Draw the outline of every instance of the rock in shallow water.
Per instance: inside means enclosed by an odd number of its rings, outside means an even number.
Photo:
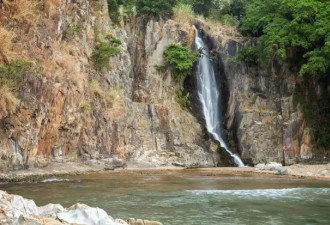
[[[138,219],[130,219],[127,221],[129,225],[162,225],[162,223],[155,221],[144,220]]]
[[[58,204],[50,204],[41,207],[37,207],[34,201],[26,199],[17,195],[11,195],[3,191],[0,191],[0,225],[5,225],[44,225],[73,224],[100,225],[162,225],[161,223],[154,221],[129,219],[128,223],[120,219],[114,219],[106,213],[103,209],[97,208],[93,208],[83,204],[76,204],[67,209]]]

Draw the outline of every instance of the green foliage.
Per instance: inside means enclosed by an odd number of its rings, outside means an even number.
[[[246,13],[245,8],[246,4],[252,0],[233,0],[231,6],[230,5],[231,9],[230,10],[232,15],[239,20],[243,17],[244,17]]]
[[[176,92],[176,100],[181,107],[184,108],[191,109],[190,93],[189,92],[185,93],[185,91],[183,87],[180,87]]]
[[[294,95],[294,102],[296,106],[300,102],[303,112],[303,114],[306,120],[308,126],[311,128],[312,140],[316,147],[320,147],[329,148],[330,146],[330,96],[327,89],[330,84],[330,77],[325,77],[320,80],[319,93],[315,90],[314,85],[310,78],[305,78],[303,82],[297,84]]]
[[[5,86],[11,87],[15,87],[23,78],[26,74],[32,71],[32,68],[30,62],[23,60],[21,61],[14,61],[9,64],[11,65],[1,65],[0,63],[0,86],[7,85]]]
[[[81,32],[81,27],[77,26],[69,26],[64,30],[63,37],[64,39],[68,39],[71,38],[76,34],[80,32]]]
[[[141,15],[146,15],[170,17],[173,15],[173,7],[176,5],[177,1],[178,0],[165,0],[167,1],[161,0],[137,0],[136,5],[136,9],[138,14]]]
[[[288,48],[294,49],[299,55],[295,56],[298,60],[301,66],[300,73],[302,75],[308,74],[313,75],[325,75],[330,74],[330,1],[312,0],[252,0],[246,7],[246,16],[241,20],[240,29],[243,34],[255,37],[259,37],[259,42],[263,49],[263,53],[260,57],[266,57],[271,58],[276,57],[282,60],[288,60],[287,52]]]
[[[111,34],[107,34],[105,37],[106,41],[107,39],[111,45],[115,47],[119,47],[122,43],[121,40],[118,39]]]
[[[226,14],[222,16],[221,17],[221,22],[226,25],[233,26],[237,26],[237,22],[236,21],[231,15],[227,14]]]
[[[119,24],[121,20],[120,18],[119,7],[118,0],[107,0],[108,5],[108,9],[111,20],[116,24]]]
[[[124,6],[124,11],[126,15],[134,15],[135,13],[135,7],[137,0],[118,0],[118,4]]]
[[[210,8],[211,10],[214,6],[213,0],[193,0],[192,3],[192,7],[195,13],[202,15],[206,16],[205,17],[209,16]]]
[[[165,49],[164,54],[164,58],[166,62],[173,66],[174,70],[174,79],[178,82],[180,82],[184,80],[184,79],[189,73],[193,67],[193,64],[196,58],[196,56],[192,51],[192,50],[186,47],[183,47],[179,45],[175,44],[171,44]]]
[[[92,58],[94,65],[97,69],[100,69],[104,67],[107,67],[109,62],[110,57],[120,54],[120,50],[119,47],[121,45],[121,41],[110,34],[105,36],[105,41],[97,40],[97,44],[96,48],[92,53]]]
[[[259,46],[253,46],[255,47],[251,47],[243,48],[240,53],[236,58],[236,60],[243,62],[244,62],[250,66],[256,65],[259,63],[263,62],[264,58],[262,58],[263,53],[263,49]]]

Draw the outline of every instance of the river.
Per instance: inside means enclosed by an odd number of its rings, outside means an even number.
[[[124,171],[61,178],[59,181],[55,179],[37,183],[0,184],[0,189],[7,191],[12,194],[18,194],[36,201],[39,206],[51,203],[59,203],[67,207],[79,202],[102,208],[115,218],[141,218],[160,221],[167,225],[244,224],[330,224],[330,182],[305,179],[291,179],[276,177],[231,175],[209,176],[202,176],[195,170],[187,170],[183,172],[162,172],[156,173]]]

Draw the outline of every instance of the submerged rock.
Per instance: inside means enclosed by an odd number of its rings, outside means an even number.
[[[29,200],[17,195],[11,195],[3,191],[0,191],[0,225],[54,225],[67,224],[106,225],[163,225],[159,222],[137,219],[129,219],[127,223],[121,219],[115,219],[108,215],[103,209],[90,207],[87,205],[78,203],[69,208],[65,208],[58,204],[49,204],[45,206],[38,207],[33,200]]]

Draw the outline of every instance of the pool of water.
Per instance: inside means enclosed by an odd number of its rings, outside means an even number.
[[[160,221],[165,225],[194,225],[225,224],[330,224],[330,182],[299,179],[287,179],[277,177],[226,175],[216,176],[202,176],[193,169],[188,172],[171,172],[152,174],[136,172],[114,172],[62,178],[59,180],[49,179],[39,183],[0,184],[0,189],[13,194],[18,194],[34,200],[38,205],[44,205],[50,203],[59,203],[67,207],[79,202],[102,208],[115,218],[141,218]]]

